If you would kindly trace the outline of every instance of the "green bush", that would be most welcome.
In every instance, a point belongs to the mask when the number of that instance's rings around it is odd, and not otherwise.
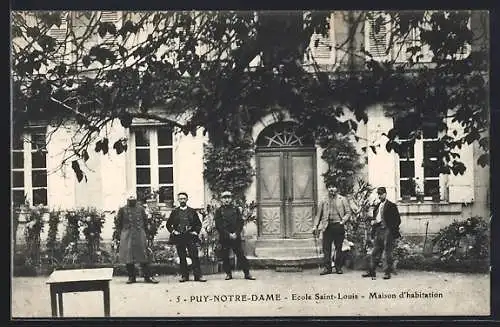
[[[46,211],[43,206],[35,206],[33,207],[28,207],[26,210],[26,221],[24,233],[27,253],[26,258],[26,265],[38,266],[40,264],[41,244],[41,233],[43,230],[44,221],[43,220],[43,216]]]
[[[480,217],[472,217],[462,221],[454,221],[448,226],[440,230],[433,240],[433,244],[438,250],[440,259],[444,262],[454,262],[454,261],[472,258],[477,259],[489,259],[490,255],[490,222]]]

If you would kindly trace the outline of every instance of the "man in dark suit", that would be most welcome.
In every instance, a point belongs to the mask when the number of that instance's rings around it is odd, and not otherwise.
[[[187,206],[188,196],[184,191],[178,194],[179,206],[172,211],[166,223],[166,227],[170,233],[170,237],[169,242],[176,245],[176,249],[180,260],[180,269],[182,277],[178,282],[185,282],[189,280],[189,273],[187,261],[187,253],[191,259],[194,278],[195,281],[206,282],[206,280],[202,278],[201,273],[200,263],[197,245],[198,241],[198,235],[201,230],[201,222],[197,213],[193,208]]]
[[[232,249],[237,258],[239,264],[244,273],[245,279],[250,280],[255,280],[255,278],[250,275],[248,261],[243,252],[241,238],[241,233],[243,229],[244,223],[240,209],[231,203],[232,201],[232,194],[228,190],[221,193],[222,202],[222,206],[216,209],[214,214],[215,226],[219,234],[219,240],[222,248],[223,268],[226,274],[226,280],[232,279],[232,274],[229,259],[229,251]]]
[[[399,212],[396,204],[386,199],[387,194],[385,187],[378,187],[377,192],[380,201],[374,209],[371,223],[372,227],[373,249],[370,260],[369,271],[361,276],[376,279],[376,268],[380,261],[383,252],[385,251],[384,279],[390,279],[393,261],[392,254],[395,240],[401,236],[400,233],[399,228],[401,221]]]

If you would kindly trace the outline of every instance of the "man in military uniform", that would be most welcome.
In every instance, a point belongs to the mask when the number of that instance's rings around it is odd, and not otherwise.
[[[313,233],[315,237],[322,231],[322,243],[324,259],[323,260],[324,268],[320,275],[332,274],[332,242],[334,243],[335,251],[335,269],[337,274],[342,274],[343,256],[342,247],[345,236],[345,229],[344,224],[349,220],[351,213],[350,205],[345,197],[339,194],[336,186],[332,184],[327,186],[329,197],[320,203],[318,213],[314,225]]]
[[[229,251],[232,249],[237,258],[237,261],[244,273],[245,279],[250,280],[255,280],[255,278],[250,275],[248,261],[243,252],[242,246],[241,233],[243,229],[244,223],[240,209],[232,204],[232,193],[228,191],[224,191],[221,195],[222,201],[222,206],[216,209],[214,214],[215,226],[219,234],[219,240],[222,248],[223,268],[226,274],[226,280],[231,280],[232,276],[231,267],[229,259]]]
[[[180,262],[180,269],[182,278],[178,282],[185,282],[189,280],[189,273],[187,261],[187,254],[191,257],[194,280],[200,282],[206,282],[206,280],[202,278],[201,273],[200,263],[197,245],[199,240],[198,237],[202,225],[197,212],[192,208],[187,206],[188,196],[184,191],[178,194],[179,206],[172,211],[166,223],[166,227],[170,233],[170,237],[169,242],[176,245],[177,254],[178,254]]]
[[[401,221],[399,212],[396,204],[386,199],[387,194],[385,187],[378,187],[377,192],[380,201],[375,207],[373,213],[373,219],[371,220],[373,244],[374,246],[370,258],[369,271],[361,276],[376,279],[376,269],[381,259],[382,254],[385,250],[385,262],[384,269],[385,273],[382,279],[390,279],[393,261],[392,254],[395,240],[401,236],[399,229]]]
[[[158,281],[152,276],[148,260],[146,231],[148,224],[146,211],[142,206],[138,204],[135,194],[128,197],[126,206],[120,208],[116,217],[116,228],[120,236],[119,251],[119,258],[120,262],[125,263],[128,275],[128,279],[127,284],[136,283],[136,273],[135,264],[140,263],[143,273],[144,279],[146,283],[158,283]]]

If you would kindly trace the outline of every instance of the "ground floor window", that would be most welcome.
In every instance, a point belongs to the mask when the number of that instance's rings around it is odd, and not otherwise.
[[[440,174],[438,164],[438,153],[439,149],[438,134],[438,130],[435,124],[424,124],[423,130],[419,131],[421,137],[411,141],[409,135],[401,134],[401,141],[403,145],[404,152],[399,157],[399,186],[401,198],[415,197],[421,195],[429,199],[439,194],[440,190]],[[405,130],[409,131],[414,129],[401,127],[401,130]],[[399,122],[399,126],[404,126],[404,122]]]
[[[135,160],[134,158],[135,187],[138,199],[144,196],[143,195],[152,191],[158,191],[159,202],[168,202],[174,200],[173,182],[174,184],[173,169],[173,132],[169,127],[163,126],[142,126],[132,128],[131,140],[133,145]]]
[[[47,159],[46,132],[46,128],[38,128],[20,133],[14,133],[11,150],[12,162],[11,168],[12,182],[12,200],[15,207],[25,203],[36,205],[48,205],[47,192]]]

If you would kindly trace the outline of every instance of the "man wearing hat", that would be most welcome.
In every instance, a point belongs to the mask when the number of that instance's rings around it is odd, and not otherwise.
[[[316,237],[321,230],[322,234],[323,262],[324,268],[320,275],[332,274],[332,242],[334,243],[335,251],[335,269],[337,274],[342,274],[343,256],[342,247],[345,236],[345,229],[344,224],[349,220],[351,213],[350,205],[345,197],[339,194],[336,186],[331,183],[327,186],[329,197],[320,203],[314,224],[313,235]]]
[[[216,209],[214,214],[215,226],[219,234],[219,241],[222,248],[223,268],[226,274],[226,280],[232,279],[231,266],[229,260],[229,251],[232,249],[237,258],[237,261],[244,273],[245,279],[250,280],[255,280],[255,278],[250,275],[248,261],[243,252],[241,238],[241,233],[243,229],[244,223],[240,209],[232,204],[232,193],[228,191],[221,192],[222,206]]]
[[[120,236],[119,251],[119,258],[120,262],[125,263],[128,275],[128,279],[127,284],[136,283],[136,274],[135,263],[140,263],[143,273],[144,279],[146,283],[158,283],[158,281],[152,276],[148,260],[146,231],[148,224],[148,218],[145,209],[137,203],[136,195],[131,193],[127,200],[127,205],[119,209],[116,219],[116,226],[117,232]]]
[[[375,206],[371,223],[372,227],[373,249],[370,259],[369,268],[368,272],[362,275],[364,277],[376,278],[376,269],[381,259],[382,254],[385,250],[385,255],[384,274],[383,279],[390,279],[391,275],[393,260],[392,255],[394,244],[394,240],[400,237],[399,227],[401,222],[400,215],[396,204],[386,199],[387,193],[385,187],[378,187],[377,192],[380,202]]]
[[[187,259],[187,254],[191,257],[194,279],[195,281],[202,282],[207,282],[202,277],[197,245],[198,241],[198,234],[200,233],[202,225],[196,210],[188,206],[187,207],[188,195],[184,192],[180,192],[178,195],[179,206],[172,211],[166,223],[166,227],[170,234],[169,243],[175,244],[180,263],[181,278],[178,282],[185,282],[189,280],[189,273]]]

